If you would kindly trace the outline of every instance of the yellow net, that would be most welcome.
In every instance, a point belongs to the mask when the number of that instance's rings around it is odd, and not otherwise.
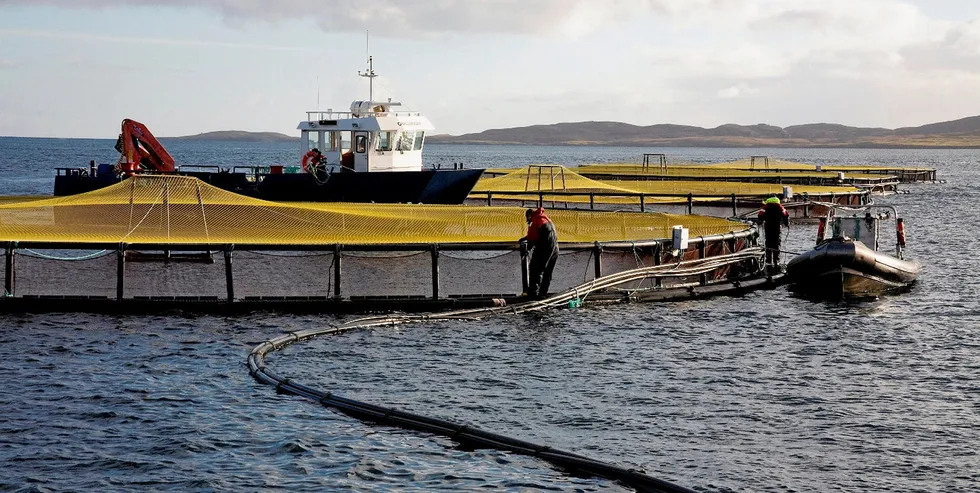
[[[593,192],[618,192],[633,193],[633,190],[617,185],[602,182],[587,178],[571,170],[560,166],[540,165],[534,165],[513,170],[502,176],[481,179],[473,189],[472,192],[515,192],[520,191],[537,192],[546,191]]]
[[[86,243],[121,243],[284,245],[477,243],[513,242],[525,234],[524,209],[515,207],[486,207],[397,204],[308,203],[275,203],[238,195],[206,184],[195,178],[178,176],[138,176],[96,191],[78,195],[20,202],[0,202],[0,241]],[[748,226],[742,223],[702,216],[551,210],[547,213],[553,219],[561,242],[632,241],[669,238],[672,225],[684,225],[693,237],[746,230]]]
[[[703,170],[718,171],[722,170],[739,171],[757,171],[807,173],[818,173],[812,176],[823,176],[818,174],[844,172],[849,175],[862,176],[866,174],[879,177],[884,174],[900,174],[934,172],[934,169],[928,168],[897,166],[849,165],[820,165],[821,172],[817,172],[817,165],[763,156],[755,159],[747,158],[732,161],[715,163],[670,162],[666,167],[668,175],[672,173],[688,173],[694,170]],[[640,170],[645,173],[663,173],[661,166],[657,162],[646,166],[634,163],[602,163],[583,165],[578,168],[592,172],[600,172],[606,169],[620,168],[625,170],[629,169]]]
[[[594,199],[597,203],[620,204],[639,204],[639,197],[609,196],[603,195],[588,197],[590,192],[602,194],[634,194],[673,195],[645,197],[646,203],[675,203],[681,200],[685,201],[688,194],[696,195],[693,201],[710,201],[728,199],[733,194],[739,197],[762,197],[783,193],[783,185],[777,184],[720,181],[644,180],[596,180],[584,177],[572,170],[554,166],[533,166],[512,171],[506,175],[481,179],[474,188],[472,198],[485,197],[487,192],[492,192],[494,198],[508,200],[537,199],[540,192],[560,191],[581,193],[583,195],[544,195],[544,201],[584,203]],[[840,195],[862,193],[861,189],[851,186],[830,186],[792,185],[793,194],[825,195],[834,194]]]
[[[7,204],[16,203],[20,203],[32,201],[41,200],[51,198],[48,196],[0,196],[0,205]]]
[[[837,179],[838,170],[823,166],[822,171],[816,171],[815,166],[796,163],[783,164],[771,161],[768,168],[761,164],[750,165],[747,161],[735,163],[723,163],[707,165],[669,165],[665,168],[635,164],[597,164],[581,166],[572,170],[594,176],[637,176],[696,177],[728,178],[734,180],[764,177],[769,178],[783,177],[796,179],[803,178],[826,179]],[[861,173],[871,168],[846,168],[839,171],[847,171],[846,176],[853,179],[879,180],[896,178],[885,175]]]
[[[740,197],[753,196],[765,196],[782,193],[784,185],[778,184],[714,181],[658,181],[642,180],[628,181],[623,180],[614,182],[635,191],[654,194],[669,193],[704,195],[716,195],[728,197],[733,193]],[[841,194],[860,193],[861,189],[850,186],[831,186],[791,185],[794,194],[826,195],[832,193]]]

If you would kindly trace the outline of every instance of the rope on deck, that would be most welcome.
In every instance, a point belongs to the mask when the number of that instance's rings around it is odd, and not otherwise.
[[[600,277],[543,300],[530,301],[516,305],[423,314],[383,315],[357,319],[334,327],[316,328],[290,332],[264,342],[253,348],[247,359],[250,374],[259,382],[275,386],[278,392],[289,393],[309,399],[359,419],[437,434],[471,446],[497,449],[541,458],[558,466],[589,475],[602,477],[626,484],[640,492],[663,493],[695,493],[689,489],[651,476],[642,471],[625,468],[572,453],[478,429],[466,425],[345,398],[334,393],[321,391],[278,375],[265,365],[265,355],[291,344],[323,335],[332,335],[354,330],[436,320],[474,320],[497,315],[523,313],[568,305],[573,300],[581,302],[589,293],[653,277],[685,277],[703,274],[725,266],[732,265],[754,259],[760,265],[764,250],[758,246],[735,253],[702,259],[639,268]]]

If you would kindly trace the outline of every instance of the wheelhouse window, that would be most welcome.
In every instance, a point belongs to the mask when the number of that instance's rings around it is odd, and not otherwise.
[[[363,135],[358,135],[355,140],[356,142],[355,148],[355,152],[362,153],[366,152],[367,142],[367,137]]]
[[[393,132],[380,132],[379,135],[377,150],[382,151],[391,151],[392,149]]]
[[[304,132],[307,138],[306,149],[309,150],[315,148],[319,148],[319,132],[305,131]]]
[[[424,131],[419,131],[415,133],[414,144],[414,150],[418,151],[422,149],[424,138]]]
[[[411,151],[413,147],[414,133],[413,131],[405,131],[400,134],[396,147],[396,150],[403,151]]]

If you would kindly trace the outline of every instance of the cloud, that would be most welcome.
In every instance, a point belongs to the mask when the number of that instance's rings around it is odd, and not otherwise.
[[[13,61],[8,59],[0,58],[0,69],[14,68],[15,64]]]
[[[158,9],[204,14],[246,34],[259,23],[288,24],[290,31],[345,32],[409,40],[399,46],[415,50],[412,74],[425,74],[417,85],[403,79],[393,95],[420,105],[443,130],[453,133],[521,123],[610,119],[644,124],[671,121],[705,126],[731,122],[791,124],[819,120],[876,126],[898,126],[939,120],[980,102],[980,21],[966,22],[964,13],[936,19],[914,5],[932,5],[922,0],[320,0],[0,0],[0,17],[7,6],[91,9],[90,16],[114,7]],[[281,50],[303,49],[188,39],[142,38],[139,33],[85,34],[24,26],[0,31],[0,36],[51,37],[72,41]],[[486,115],[478,119],[457,109],[475,102]],[[282,43],[305,46],[302,36]],[[166,37],[194,36],[178,29]],[[98,61],[98,54],[85,55]]]
[[[955,25],[949,28],[941,39],[929,42],[923,42],[903,49],[900,53],[903,59],[910,69],[916,71],[970,74],[980,76],[980,19],[965,24]]]
[[[751,87],[746,84],[739,84],[737,85],[733,85],[717,91],[716,96],[720,99],[731,99],[753,95],[759,93],[758,89]]]
[[[0,36],[71,40],[76,41],[89,41],[115,43],[205,47],[236,48],[255,50],[294,51],[310,51],[307,47],[273,46],[269,45],[183,39],[136,37],[105,35],[97,35],[85,33],[49,30],[0,29]]]
[[[202,8],[217,12],[228,22],[253,21],[275,22],[286,20],[309,19],[326,32],[371,30],[381,36],[405,36],[414,34],[459,32],[484,33],[562,33],[576,35],[591,32],[610,23],[628,19],[632,12],[646,11],[656,4],[683,3],[678,0],[608,0],[600,3],[587,0],[337,0],[328,3],[302,0],[256,1],[252,0],[0,0],[0,5],[50,6],[62,8],[97,9],[112,7],[147,7]],[[693,0],[702,3],[708,0]]]
[[[916,38],[924,17],[908,0],[682,0],[338,0],[312,3],[306,0],[1,0],[0,5],[47,6],[78,9],[100,9],[116,7],[145,7],[206,10],[216,13],[232,26],[247,22],[310,21],[325,32],[370,32],[375,36],[406,37],[451,33],[488,33],[554,35],[576,38],[595,33],[606,27],[623,24],[651,16],[670,21],[672,28],[725,29],[751,35],[754,30],[780,34],[775,40],[799,40],[799,33],[804,32],[811,41],[816,37],[825,42],[833,41],[898,42],[909,37]]]
[[[362,32],[368,30],[377,35],[398,37],[445,33],[492,33],[560,35],[570,37],[577,37],[593,33],[608,26],[630,21],[640,16],[652,13],[667,17],[690,18],[718,17],[719,12],[740,12],[751,8],[761,0],[440,0],[334,0],[330,2],[312,2],[308,0],[283,0],[269,1],[247,0],[0,0],[0,5],[49,6],[61,8],[96,9],[119,7],[160,7],[205,9],[216,12],[230,24],[246,21],[274,22],[290,20],[311,20],[324,31]]]

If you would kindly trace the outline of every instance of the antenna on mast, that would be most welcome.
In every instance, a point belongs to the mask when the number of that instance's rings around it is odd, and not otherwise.
[[[316,77],[317,91],[317,111],[321,110],[320,109],[320,91],[319,80],[319,76]]]
[[[373,78],[377,77],[373,69],[373,60],[369,52],[369,31],[366,31],[366,51],[368,67],[367,71],[363,72],[358,71],[358,75],[362,77],[367,77],[369,80],[369,102],[373,102]]]

